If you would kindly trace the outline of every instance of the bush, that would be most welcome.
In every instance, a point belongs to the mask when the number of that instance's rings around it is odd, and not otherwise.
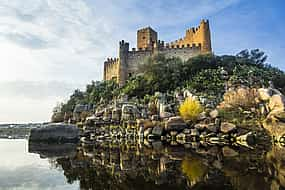
[[[258,93],[256,89],[244,88],[239,88],[236,90],[229,91],[224,94],[224,100],[220,105],[219,107],[222,109],[237,109],[241,108],[243,110],[249,110],[252,108],[256,108],[258,105],[257,99],[258,95]]]
[[[188,97],[181,105],[179,108],[179,111],[182,118],[187,121],[188,120],[192,121],[196,121],[199,115],[203,110],[203,109],[201,105],[198,101],[191,97]]]

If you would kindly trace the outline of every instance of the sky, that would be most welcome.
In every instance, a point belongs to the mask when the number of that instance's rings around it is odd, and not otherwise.
[[[285,71],[285,66],[283,57],[285,52],[285,14],[284,9],[285,1],[281,0],[270,1],[266,0],[185,0],[174,1],[170,0],[65,0],[0,0],[0,123],[14,123],[41,122],[50,120],[53,107],[59,102],[65,101],[76,88],[84,90],[84,86],[94,80],[103,80],[103,62],[108,57],[117,57],[118,42],[123,39],[129,42],[131,47],[136,47],[136,30],[149,25],[157,31],[161,40],[170,41],[183,37],[187,28],[198,25],[201,19],[209,19],[210,24],[213,52],[218,55],[227,54],[235,54],[244,49],[250,49],[259,48],[268,55],[268,63]]]

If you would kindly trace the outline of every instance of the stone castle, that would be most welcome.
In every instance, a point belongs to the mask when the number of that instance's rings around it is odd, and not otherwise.
[[[178,57],[185,61],[192,57],[202,54],[212,53],[210,29],[208,20],[202,20],[197,28],[193,27],[187,30],[185,36],[182,38],[169,43],[164,43],[164,41],[158,40],[158,36],[157,32],[150,27],[144,28],[137,31],[137,49],[135,48],[129,49],[129,44],[123,40],[119,43],[119,58],[108,58],[104,63],[104,80],[116,80],[120,85],[124,85],[127,79],[132,76],[140,73],[138,65],[142,63],[149,57],[154,55],[161,54],[169,58],[172,57]]]

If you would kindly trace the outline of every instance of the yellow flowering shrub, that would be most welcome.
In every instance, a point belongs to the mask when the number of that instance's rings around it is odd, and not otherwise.
[[[189,120],[193,121],[197,120],[197,119],[199,115],[203,110],[202,106],[201,106],[200,102],[191,97],[189,97],[180,105],[179,110],[181,117],[185,120]]]

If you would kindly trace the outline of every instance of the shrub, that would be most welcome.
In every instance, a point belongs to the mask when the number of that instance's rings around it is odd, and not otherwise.
[[[193,121],[197,120],[197,119],[199,115],[203,110],[202,106],[201,105],[198,101],[191,97],[188,97],[181,105],[179,108],[179,111],[182,118],[187,121],[188,120]]]
[[[237,109],[241,108],[243,110],[249,110],[252,108],[256,108],[258,105],[257,99],[258,95],[258,93],[256,89],[244,88],[239,88],[236,90],[229,91],[224,94],[224,101],[220,104],[219,108],[224,109]]]

